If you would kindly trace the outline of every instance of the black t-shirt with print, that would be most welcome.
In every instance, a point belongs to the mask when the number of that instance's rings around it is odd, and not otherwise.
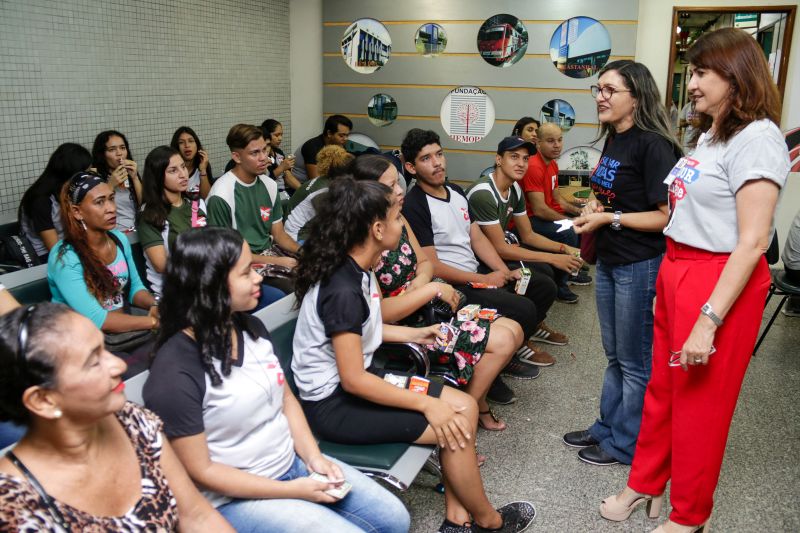
[[[679,157],[675,147],[664,138],[654,133],[644,131],[635,126],[628,130],[607,139],[600,160],[591,177],[591,186],[596,197],[605,206],[607,211],[620,211],[624,213],[644,212],[658,209],[658,204],[667,203],[668,195],[667,187],[663,182]],[[598,258],[605,263],[615,265],[632,263],[656,257],[665,252],[665,239],[661,231],[645,232],[623,227],[618,232],[607,225],[597,231],[596,247]]]

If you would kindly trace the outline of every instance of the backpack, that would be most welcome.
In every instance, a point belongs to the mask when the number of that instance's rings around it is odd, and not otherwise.
[[[35,266],[41,264],[41,262],[29,240],[23,235],[18,235],[7,235],[0,237],[0,274],[17,271]]]

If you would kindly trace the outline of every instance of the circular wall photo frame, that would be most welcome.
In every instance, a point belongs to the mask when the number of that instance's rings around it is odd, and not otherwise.
[[[416,32],[414,39],[417,53],[425,57],[434,57],[444,52],[447,44],[447,36],[443,27],[435,23],[426,23],[419,27]]]
[[[487,93],[478,87],[470,86],[461,86],[449,92],[442,102],[440,113],[441,123],[445,131],[453,140],[463,143],[470,144],[482,140],[492,129],[495,119],[495,110],[493,102]]]
[[[398,113],[397,103],[393,97],[387,94],[379,93],[371,97],[367,106],[367,111],[368,117],[371,123],[376,126],[381,127],[390,125],[396,120]]]
[[[388,31],[382,23],[374,19],[364,18],[354,22],[345,30],[341,42],[341,53],[346,64],[355,71],[362,74],[367,74],[375,72],[384,66],[390,58],[392,42]]]
[[[562,170],[593,170],[597,165],[602,154],[600,150],[592,146],[580,145],[569,149],[563,152],[558,160],[558,167]]]
[[[479,29],[477,37],[477,47],[482,58],[491,65],[499,67],[510,67],[521,59],[526,53],[528,42],[528,33],[524,24],[518,19],[512,15],[506,14],[497,14],[487,19]]]
[[[554,99],[547,102],[541,107],[539,120],[542,124],[547,123],[553,123],[558,125],[564,133],[570,130],[575,123],[575,111],[571,104],[564,100],[560,99]]]
[[[587,78],[596,74],[609,60],[611,49],[611,41],[609,33],[603,24],[593,18],[580,16],[568,19],[560,24],[553,34],[550,41],[550,55],[554,65],[558,71],[572,78]]]

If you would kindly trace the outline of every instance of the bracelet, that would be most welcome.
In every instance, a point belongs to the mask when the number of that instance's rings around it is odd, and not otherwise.
[[[435,298],[437,298],[441,299],[442,295],[441,288],[440,284],[438,282],[436,283],[437,293]]]
[[[200,173],[200,176],[205,177],[207,177],[207,173]]]

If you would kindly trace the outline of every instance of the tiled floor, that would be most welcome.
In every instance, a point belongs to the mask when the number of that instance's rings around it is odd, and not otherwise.
[[[502,433],[478,432],[479,450],[490,458],[482,469],[487,494],[495,506],[521,499],[533,501],[538,514],[529,531],[552,532],[648,532],[660,522],[648,519],[640,509],[624,524],[602,520],[597,511],[600,500],[625,486],[628,466],[596,467],[578,461],[575,450],[567,447],[560,441],[564,432],[586,428],[597,415],[602,375],[605,365],[594,304],[594,286],[572,288],[582,299],[577,305],[555,304],[547,323],[570,335],[570,345],[547,349],[559,359],[557,365],[543,370],[539,378],[528,382],[508,380],[520,400],[515,404],[496,408],[511,427]],[[713,532],[800,532],[800,344],[800,318],[790,318],[780,314],[758,356],[751,363],[732,426],[713,515]],[[409,491],[400,495],[411,511],[413,532],[434,532],[444,518],[443,496],[433,490],[437,479],[423,471]],[[777,303],[774,298],[767,312],[771,313]],[[664,507],[661,521],[670,508]]]

